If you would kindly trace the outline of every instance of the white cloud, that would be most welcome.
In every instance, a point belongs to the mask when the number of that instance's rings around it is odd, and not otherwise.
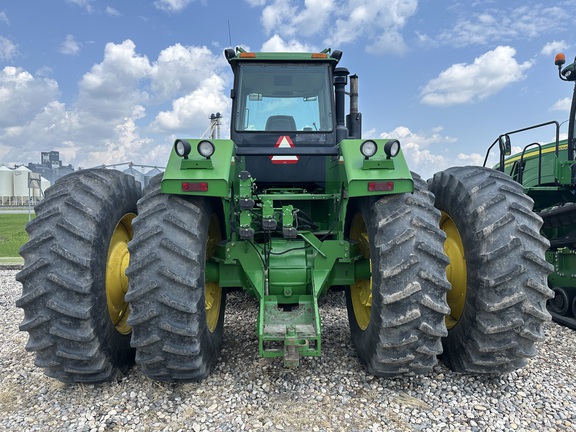
[[[380,34],[376,39],[373,44],[367,47],[367,51],[373,53],[387,53],[400,54],[406,51],[407,47],[400,32],[396,31],[387,31]]]
[[[263,52],[313,52],[317,50],[309,45],[304,44],[296,40],[285,41],[278,35],[276,34],[263,44],[262,49]]]
[[[76,146],[74,151],[80,152],[81,144],[87,144],[82,141],[82,123],[76,113],[67,111],[63,103],[53,100],[42,107],[35,113],[30,112],[27,116],[19,119],[17,126],[0,129],[0,146],[5,144],[11,148],[4,158],[9,164],[22,163],[38,160],[39,151],[58,150],[62,147],[63,143],[71,143]]]
[[[163,50],[160,54],[157,61],[153,64],[150,73],[152,81],[152,89],[155,93],[155,97],[161,101],[169,99],[177,95],[181,95],[192,91],[199,86],[201,82],[214,73],[219,71],[228,67],[228,66],[222,55],[215,56],[207,47],[186,47],[180,44],[176,44]]]
[[[103,164],[107,164],[111,161],[116,161],[116,163],[133,161],[134,157],[143,153],[144,148],[154,142],[149,138],[141,137],[135,122],[138,119],[144,116],[144,108],[140,106],[136,106],[131,116],[123,119],[121,123],[117,124],[114,128],[114,134],[112,138],[104,140],[104,144],[96,150],[87,152],[80,161],[80,166],[93,166]]]
[[[553,41],[546,44],[544,46],[541,51],[541,54],[545,56],[551,56],[564,51],[569,48],[569,45],[563,40],[561,41]]]
[[[464,10],[462,14],[463,18],[459,19],[454,26],[444,31],[439,35],[438,40],[458,47],[474,44],[482,45],[518,39],[526,40],[539,36],[544,32],[551,32],[558,28],[559,23],[569,20],[566,11],[560,6],[546,6],[542,4],[533,4],[510,9],[489,9],[479,13],[472,13],[468,4],[463,2]]]
[[[127,40],[118,44],[110,43],[106,45],[102,61],[96,64],[82,78],[78,84],[79,98],[69,105],[60,102],[58,84],[48,77],[9,66],[0,72],[0,100],[8,102],[0,104],[0,154],[4,163],[11,164],[37,160],[39,151],[59,150],[65,163],[86,167],[132,160],[136,163],[164,164],[170,151],[171,133],[182,133],[188,136],[199,136],[208,126],[210,113],[221,112],[225,118],[229,118],[230,104],[226,89],[231,76],[226,62],[220,54],[213,54],[207,47],[185,47],[179,44],[165,48],[155,61],[139,53],[133,41]],[[155,117],[149,113],[157,113],[165,103],[172,101],[172,107],[161,112]]]
[[[67,3],[75,5],[80,7],[86,9],[87,12],[92,13],[94,10],[92,6],[92,4],[93,0],[66,0]]]
[[[70,34],[69,33],[66,37],[65,41],[61,44],[60,48],[60,52],[65,55],[78,55],[80,51],[81,47],[81,43],[80,43],[76,41],[74,36]]]
[[[10,22],[6,13],[3,9],[1,12],[0,10],[0,22],[3,22],[7,24],[10,24]]]
[[[16,44],[12,41],[6,37],[0,36],[0,60],[9,60],[16,56],[18,52],[18,48]]]
[[[134,43],[129,39],[120,44],[108,43],[105,48],[104,61],[93,66],[90,72],[85,74],[79,84],[80,90],[79,105],[93,116],[104,120],[108,119],[128,116],[135,105],[143,104],[149,97],[148,93],[140,89],[139,83],[151,73],[152,67],[147,57],[136,53]]]
[[[186,8],[193,0],[158,0],[154,2],[154,6],[159,9],[164,11],[176,13],[180,12]]]
[[[485,158],[485,155],[483,155],[476,153],[469,154],[459,153],[457,156],[458,165],[471,165],[482,166]],[[493,166],[490,164],[488,164],[488,166]]]
[[[288,18],[293,18],[297,11],[296,7],[292,6],[292,0],[283,1],[281,0],[275,0],[269,5],[265,6],[262,12],[262,21],[265,31],[269,34],[276,31],[288,32],[292,33],[292,26]]]
[[[472,153],[468,154],[461,152],[457,153],[455,146],[458,142],[455,138],[442,134],[443,128],[438,127],[428,131],[414,132],[407,127],[403,126],[399,126],[392,131],[381,133],[379,137],[385,139],[398,139],[401,144],[403,153],[405,157],[410,170],[419,174],[425,179],[430,178],[437,172],[444,170],[452,166],[483,165],[485,155],[477,153]],[[487,166],[493,166],[497,161],[497,155],[492,154],[487,163]]]
[[[184,96],[177,99],[173,102],[171,111],[162,111],[157,115],[152,127],[156,132],[188,132],[192,129],[201,129],[209,124],[208,118],[211,113],[222,112],[220,113],[229,112],[230,108],[230,103],[228,98],[224,96],[225,86],[225,81],[219,76],[214,74],[204,80],[195,90]]]
[[[462,158],[460,160],[460,154],[458,158],[449,157],[454,152],[449,148],[456,142],[455,138],[441,134],[443,127],[438,127],[429,131],[419,132],[413,132],[408,127],[400,126],[389,132],[384,132],[379,135],[380,138],[387,139],[398,139],[401,144],[403,153],[411,170],[418,173],[425,179],[433,176],[434,173],[455,165],[463,165],[478,161],[480,156],[475,154],[469,155],[465,155],[461,153]]]
[[[393,53],[401,53],[405,51],[406,47],[401,31],[410,17],[416,13],[418,0],[392,0],[388,1],[370,0],[354,0],[335,5],[334,12],[336,20],[332,33],[325,41],[330,45],[340,45],[357,41],[360,37],[368,37],[366,48],[368,52]]]
[[[365,45],[367,51],[380,53],[384,52],[395,53],[402,53],[406,48],[401,32],[408,19],[416,13],[418,0],[353,0],[349,1],[341,0],[305,0],[304,2],[292,0],[247,0],[253,6],[263,6],[262,21],[264,28],[269,35],[273,34],[285,39],[290,39],[314,36],[318,35],[324,39],[323,43],[327,46],[339,46],[357,41],[361,39],[366,39]]]
[[[23,124],[33,118],[39,110],[58,96],[59,91],[57,83],[52,79],[35,77],[28,72],[20,68],[6,66],[0,73],[0,100],[4,101],[0,105],[0,127],[9,127]]]
[[[297,6],[293,6],[291,1],[281,0],[276,0],[270,5],[265,7],[262,14],[264,26],[268,33],[280,32],[284,35],[289,36],[310,36],[326,29],[328,20],[330,16],[330,12],[334,10],[334,0],[305,0],[303,8],[299,9]],[[287,16],[291,19],[286,20]]]
[[[524,72],[532,66],[532,62],[528,61],[519,64],[514,57],[517,52],[510,46],[500,46],[476,58],[472,64],[458,63],[441,72],[439,76],[429,81],[421,91],[421,102],[430,105],[445,106],[475,102],[486,98],[498,92],[507,86],[524,78]]]
[[[110,16],[115,16],[113,17],[119,16],[121,15],[119,11],[116,9],[110,6],[107,6],[105,10],[106,14]]]
[[[565,98],[559,99],[559,100],[555,102],[549,110],[552,111],[561,111],[568,112],[570,111],[571,103],[571,98],[567,97]]]

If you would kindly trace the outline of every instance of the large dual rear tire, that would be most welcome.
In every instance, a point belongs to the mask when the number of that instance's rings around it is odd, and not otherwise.
[[[379,199],[363,198],[355,202],[347,224],[349,238],[358,243],[364,257],[370,259],[372,274],[371,280],[358,280],[347,292],[347,306],[353,342],[359,357],[369,372],[376,375],[391,376],[409,372],[427,372],[435,363],[437,353],[442,355],[442,360],[451,369],[459,372],[500,374],[523,367],[529,358],[537,354],[536,343],[544,338],[543,323],[550,319],[545,302],[554,295],[547,285],[547,277],[553,268],[544,260],[548,242],[539,232],[543,220],[532,211],[533,201],[523,193],[522,187],[503,173],[480,167],[453,167],[437,174],[428,182],[431,194],[426,191],[424,182],[415,176],[415,193],[387,196]]]
[[[190,197],[162,194],[160,190],[161,176],[156,176],[151,181],[138,205],[139,214],[133,222],[134,238],[129,244],[131,259],[127,274],[129,278],[129,291],[126,298],[132,310],[128,322],[133,330],[131,344],[136,350],[136,362],[149,377],[161,381],[195,381],[206,377],[215,365],[220,348],[222,337],[225,303],[225,293],[216,282],[209,282],[205,280],[207,262],[214,253],[216,245],[222,238],[222,222],[220,209],[216,202],[202,197]]]
[[[363,256],[370,260],[372,276],[369,280],[358,280],[346,291],[347,305],[352,338],[357,354],[369,373],[379,376],[395,376],[408,373],[426,373],[437,363],[437,356],[442,352],[441,337],[446,336],[444,317],[449,311],[446,301],[446,293],[450,288],[445,272],[448,261],[442,250],[445,236],[439,227],[440,212],[434,208],[434,197],[427,189],[424,181],[414,174],[415,193],[362,198],[352,202],[346,230],[351,241],[356,242]]]
[[[550,244],[539,232],[543,220],[532,211],[533,201],[523,193],[522,186],[501,172],[481,167],[453,167],[437,174],[429,182],[429,187],[436,197],[435,206],[442,211],[441,227],[447,234],[445,249],[450,259],[447,276],[453,287],[448,294],[449,314],[446,319],[448,334],[443,340],[443,362],[454,371],[476,373],[504,373],[523,367],[529,358],[537,354],[535,343],[544,339],[543,323],[551,318],[546,309],[546,301],[553,296],[547,285],[547,277],[553,267],[545,261],[545,252]]]
[[[132,236],[131,222],[137,212],[136,203],[141,195],[140,185],[130,176],[114,170],[90,169],[72,173],[62,178],[46,191],[45,197],[35,208],[36,218],[27,225],[29,240],[19,251],[25,260],[24,269],[15,276],[22,284],[22,295],[15,304],[24,310],[24,319],[19,328],[30,334],[26,349],[36,353],[35,365],[44,368],[46,375],[67,383],[78,382],[100,382],[112,379],[117,372],[126,370],[134,361],[134,352],[129,343],[130,329],[126,322],[129,311],[124,296],[128,286],[124,271],[128,262],[127,244]]]

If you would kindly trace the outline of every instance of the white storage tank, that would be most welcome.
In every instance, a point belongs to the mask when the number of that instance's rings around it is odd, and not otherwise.
[[[41,186],[42,194],[41,196],[43,197],[46,190],[47,189],[51,186],[51,182],[45,178],[43,177],[41,177]]]
[[[3,165],[0,168],[0,202],[3,204],[9,202],[11,197],[14,195],[13,190],[13,183],[14,185],[13,176],[13,170]]]
[[[23,203],[23,198],[27,199],[29,194],[28,181],[28,174],[32,171],[24,166],[20,166],[13,171],[14,189],[14,195],[18,200],[18,202]],[[18,197],[22,197],[19,200]]]
[[[30,175],[34,174],[34,178],[35,180],[34,185],[37,187],[32,188],[30,192],[31,194],[35,199],[35,202],[39,200],[41,196],[41,192],[40,188],[42,187],[42,182],[43,178],[40,174],[32,173]]]

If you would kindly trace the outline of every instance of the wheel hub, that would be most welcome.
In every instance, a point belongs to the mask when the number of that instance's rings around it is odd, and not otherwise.
[[[462,315],[465,306],[467,285],[467,281],[466,260],[462,240],[459,232],[454,222],[447,213],[442,212],[440,223],[440,227],[446,234],[446,240],[444,244],[444,252],[449,257],[450,262],[446,269],[447,278],[452,286],[451,290],[447,293],[447,301],[451,310],[450,315],[446,315],[446,324],[448,328],[454,327]]]
[[[367,328],[370,321],[372,302],[372,278],[368,279],[357,279],[354,284],[350,286],[350,292],[354,313],[358,325],[363,331]],[[350,238],[357,241],[357,246],[361,253],[365,259],[370,259],[370,244],[365,222],[361,214],[359,213],[354,216],[350,231]],[[370,261],[370,272],[372,270]]]
[[[222,288],[215,282],[205,282],[205,309],[207,326],[210,332],[214,332],[217,326],[219,320],[220,314],[222,294]],[[221,234],[219,221],[216,215],[213,215],[209,223],[208,236],[206,247],[206,262],[214,255],[217,243],[221,240]]]
[[[109,316],[117,331],[122,334],[130,334],[131,328],[127,323],[129,312],[128,304],[125,300],[125,296],[128,290],[128,278],[124,273],[129,264],[130,256],[128,249],[128,242],[132,239],[133,233],[131,225],[132,221],[136,215],[129,212],[117,224],[109,244],[108,255],[106,263],[106,294]]]

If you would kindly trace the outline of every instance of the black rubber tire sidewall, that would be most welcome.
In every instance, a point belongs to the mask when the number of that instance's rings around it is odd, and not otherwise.
[[[370,258],[372,262],[372,304],[369,324],[364,331],[357,323],[352,304],[350,289],[346,289],[347,307],[352,340],[361,361],[371,374],[391,377],[409,373],[427,373],[436,363],[436,356],[442,352],[441,337],[447,335],[443,315],[447,313],[446,294],[449,288],[444,269],[448,262],[442,248],[445,236],[438,226],[440,214],[433,206],[434,197],[428,192],[424,182],[414,173],[415,194],[400,194],[381,197],[364,197],[354,200],[349,207],[346,230],[348,236],[352,219],[359,211],[364,218],[370,243]],[[411,291],[406,288],[413,283],[419,284],[420,289],[404,294],[400,293]],[[384,272],[392,273],[384,278]],[[411,263],[404,267],[406,261]],[[395,295],[400,297],[392,300]]]
[[[22,326],[31,334],[27,348],[36,351],[36,364],[45,368],[45,373],[64,382],[100,382],[110,380],[119,371],[124,371],[133,363],[134,353],[129,344],[130,336],[121,334],[115,328],[110,318],[106,297],[105,278],[109,244],[117,223],[127,214],[137,212],[136,203],[141,195],[140,185],[130,176],[114,170],[92,169],[74,172],[62,178],[46,191],[45,197],[36,208],[36,218],[27,225],[29,242],[20,249],[26,263],[17,277],[23,284],[23,295],[16,304],[24,309],[25,316]],[[47,320],[39,326],[32,323]]]
[[[219,218],[221,233],[224,233],[222,212],[217,200],[203,197],[190,197],[162,194],[160,190],[161,175],[151,180],[139,205],[139,215],[134,221],[134,239],[130,242],[131,262],[128,271],[130,287],[127,297],[131,307],[130,323],[133,327],[132,344],[136,349],[136,361],[150,378],[161,381],[195,381],[205,378],[214,367],[219,353],[222,339],[226,297],[226,293],[223,289],[217,325],[212,333],[208,330],[206,320],[204,282],[205,253],[209,222],[212,214],[216,214]]]
[[[443,362],[454,371],[476,373],[505,373],[525,366],[528,357],[536,355],[535,342],[544,339],[542,324],[550,319],[545,305],[552,292],[547,286],[547,278],[552,266],[545,261],[545,252],[549,244],[538,232],[543,221],[532,210],[533,201],[523,193],[521,186],[501,172],[481,167],[453,167],[436,174],[429,182],[429,187],[436,197],[436,207],[448,214],[458,229],[464,249],[467,269],[467,285],[465,306],[460,319],[443,340]]]

